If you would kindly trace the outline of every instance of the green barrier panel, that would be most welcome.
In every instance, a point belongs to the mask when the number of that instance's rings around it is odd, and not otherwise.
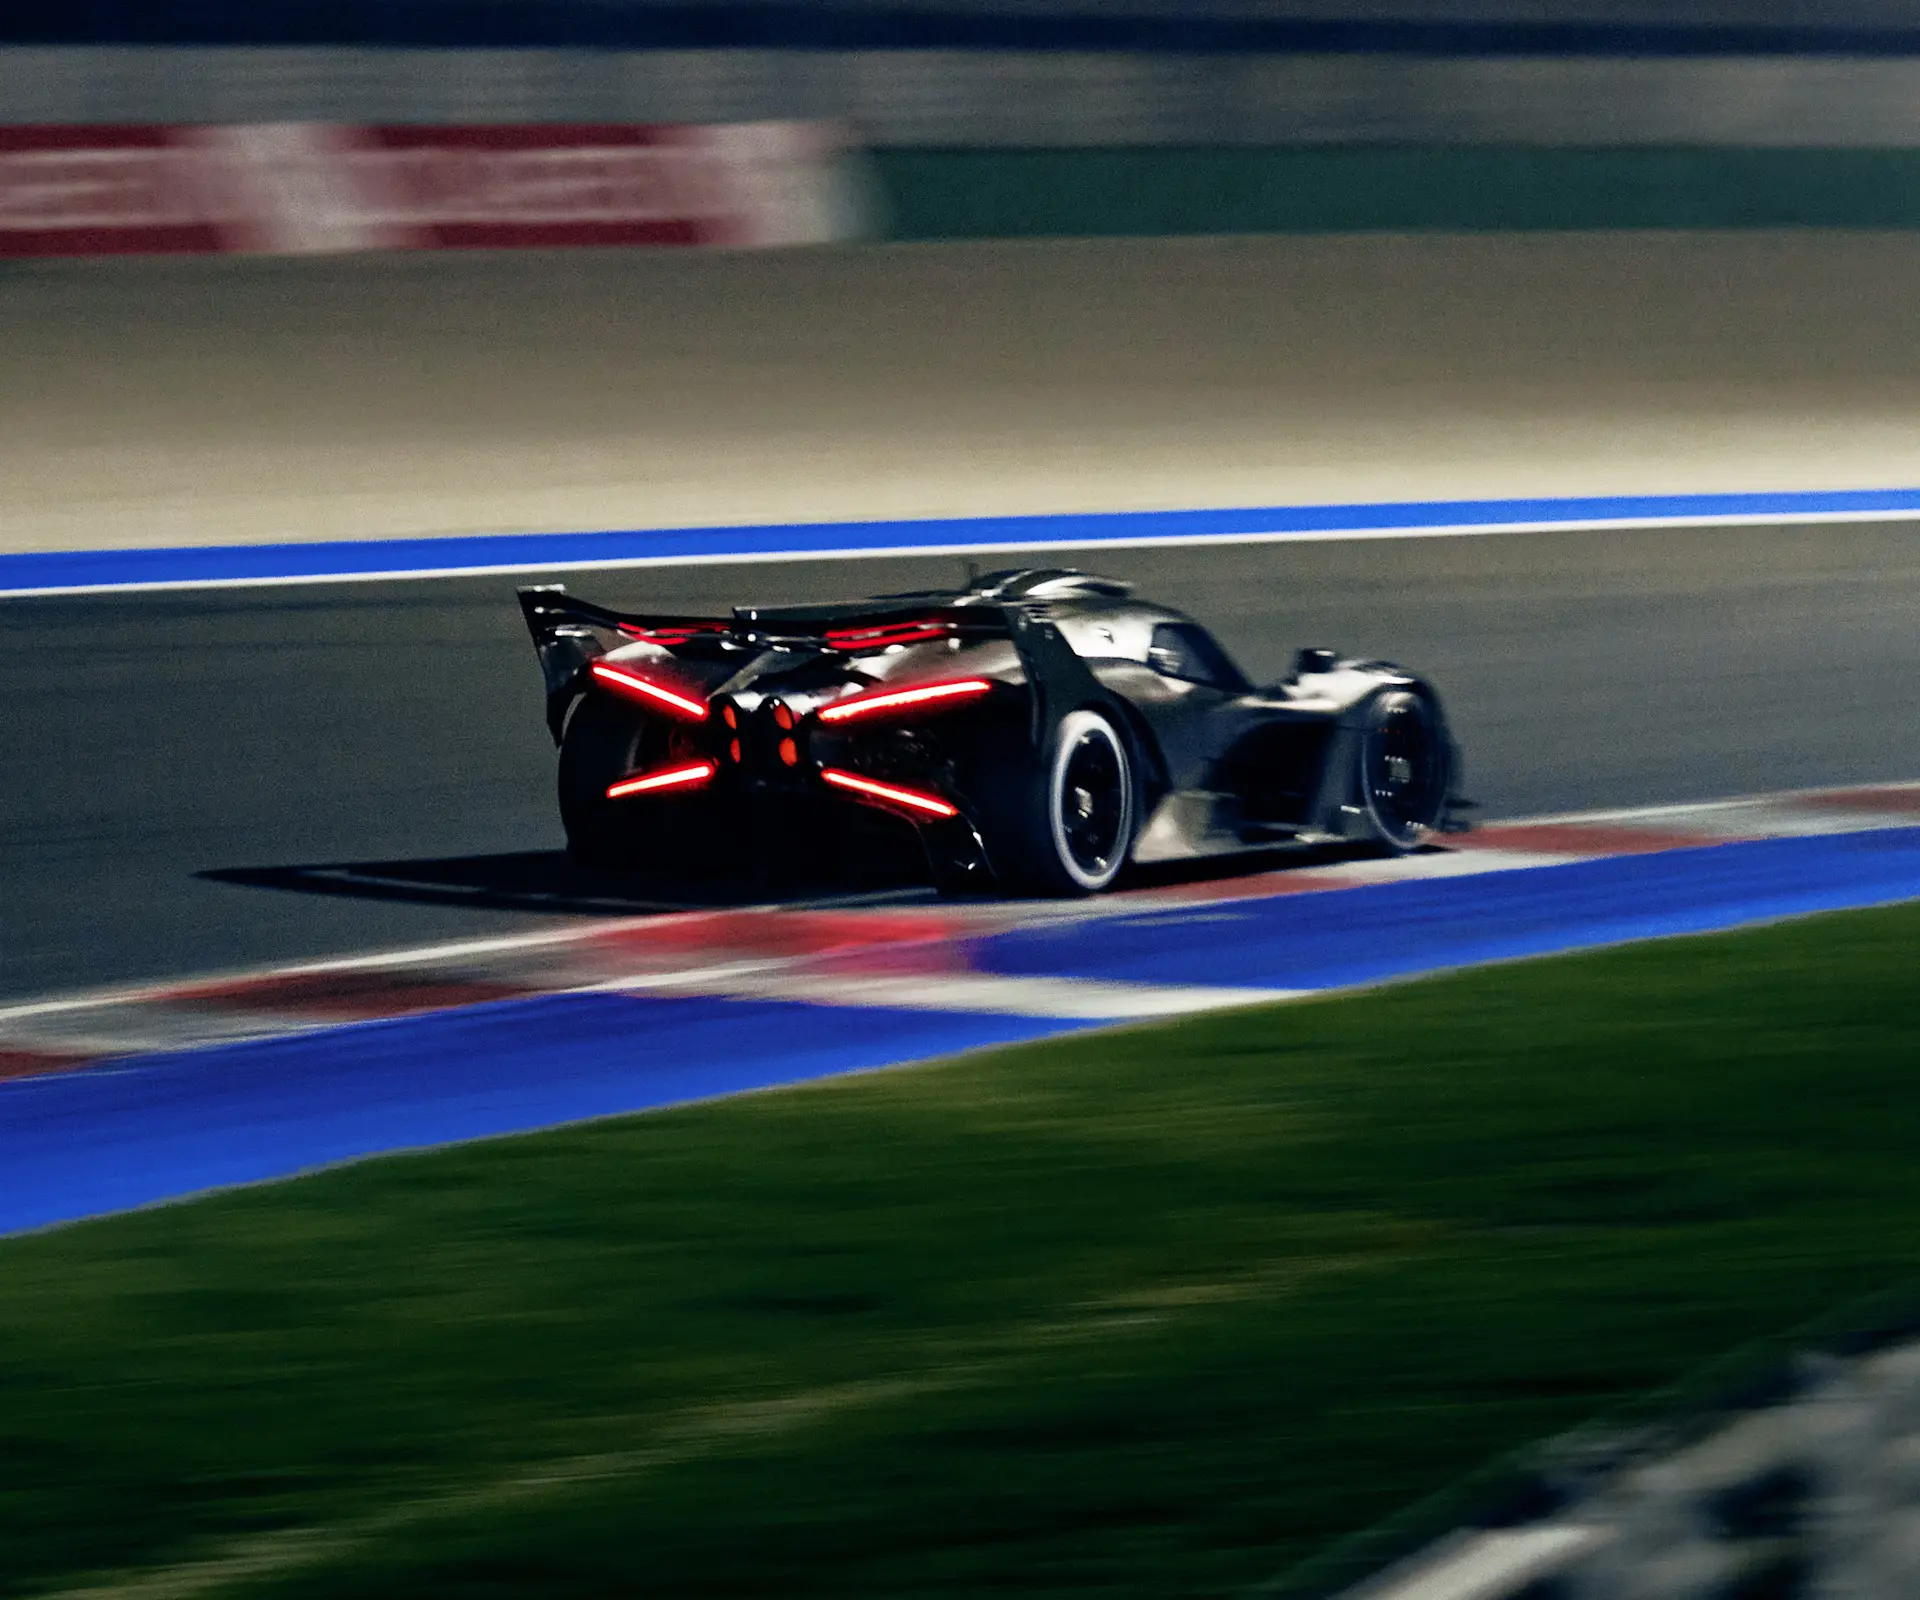
[[[1920,227],[1920,150],[1438,148],[1134,148],[1065,149],[879,149],[872,156],[891,236],[903,239],[1440,229],[1471,230],[1621,228]]]

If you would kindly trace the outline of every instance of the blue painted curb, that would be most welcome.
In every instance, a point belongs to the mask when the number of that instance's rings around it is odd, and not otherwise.
[[[1121,982],[1332,990],[1503,961],[1665,937],[1728,931],[1784,918],[1920,899],[1920,826],[1818,836],[1752,840],[1466,876],[1363,886],[1326,893],[1171,907],[1086,924],[1024,929],[988,936],[969,946],[974,969],[995,974]]]
[[[283,1178],[355,1159],[660,1108],[1072,1031],[1088,1024],[1050,1019],[712,999],[638,998],[598,993],[517,1000],[295,1036],[163,1054],[87,1071],[0,1083],[0,1236],[210,1191]]]
[[[1920,488],[1805,492],[1614,496],[1406,502],[653,529],[39,553],[0,555],[0,595],[20,596],[101,591],[299,583],[491,573],[539,573],[581,568],[793,558],[1434,534],[1466,534],[1586,525],[1625,527],[1745,520],[1816,522],[1920,517]]]

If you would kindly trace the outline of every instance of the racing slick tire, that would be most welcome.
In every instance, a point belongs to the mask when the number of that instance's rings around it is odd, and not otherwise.
[[[983,839],[997,879],[1004,890],[1022,895],[1068,897],[1099,893],[1112,885],[1129,858],[1137,822],[1137,786],[1133,757],[1126,736],[1104,712],[1085,708],[1066,715],[1038,760],[1029,758],[1007,783],[996,786],[993,803],[983,808]]]
[[[1356,789],[1368,840],[1390,854],[1403,854],[1418,848],[1432,836],[1444,818],[1451,775],[1452,746],[1438,706],[1430,696],[1413,689],[1388,689],[1377,694],[1365,705],[1357,748]]]
[[[574,707],[563,732],[558,765],[559,804],[570,853],[580,863],[595,867],[672,867],[678,871],[697,870],[701,858],[690,835],[696,830],[690,807],[708,799],[707,795],[641,797],[609,801],[605,790],[624,775],[665,765],[684,754],[679,727],[605,694],[588,692]]]

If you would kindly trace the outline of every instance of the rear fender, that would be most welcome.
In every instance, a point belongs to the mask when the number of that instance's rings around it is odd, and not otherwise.
[[[720,619],[624,613],[569,596],[562,585],[523,587],[516,593],[542,669],[546,695],[546,721],[555,743],[560,743],[569,711],[585,688],[584,671],[595,659],[612,652],[605,636],[612,635],[619,645],[650,644],[666,650],[694,635],[730,631],[731,624]]]
[[[1063,718],[1080,708],[1100,709],[1126,733],[1137,757],[1136,813],[1144,819],[1155,798],[1167,788],[1166,765],[1157,740],[1143,717],[1132,704],[1103,685],[1050,619],[1010,607],[1007,619],[1032,691],[1031,743],[1036,752],[1047,750]]]
[[[591,661],[606,653],[606,646],[592,624],[575,611],[581,602],[568,602],[561,587],[520,588],[517,595],[536,651],[544,682],[547,725],[556,746],[561,742],[568,712],[579,695],[583,671]]]

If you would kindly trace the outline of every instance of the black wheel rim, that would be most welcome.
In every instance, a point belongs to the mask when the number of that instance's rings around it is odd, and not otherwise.
[[[1368,736],[1365,769],[1368,802],[1382,829],[1397,842],[1411,843],[1434,824],[1441,800],[1442,766],[1432,718],[1425,702],[1412,694],[1394,696],[1382,704]]]
[[[1127,812],[1124,769],[1118,752],[1110,737],[1093,728],[1082,733],[1061,767],[1059,803],[1062,835],[1074,866],[1090,878],[1098,878],[1109,871],[1121,847]]]

